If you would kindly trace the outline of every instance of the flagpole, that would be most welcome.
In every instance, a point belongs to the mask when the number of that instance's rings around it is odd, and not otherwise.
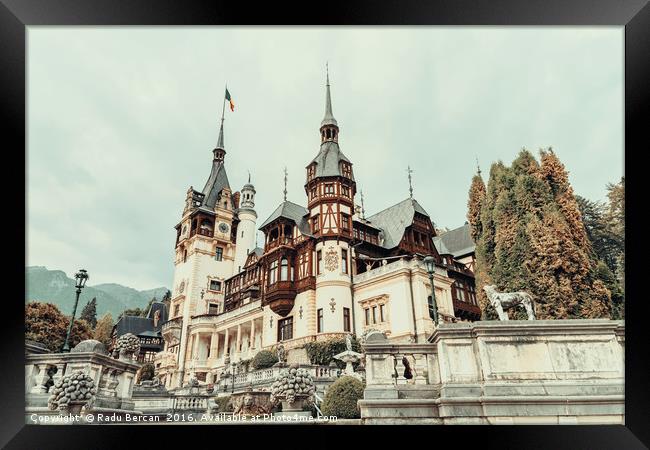
[[[223,99],[222,112],[222,116],[221,120],[222,124],[223,124],[225,112],[225,96],[227,89],[227,85],[226,83],[225,87]]]

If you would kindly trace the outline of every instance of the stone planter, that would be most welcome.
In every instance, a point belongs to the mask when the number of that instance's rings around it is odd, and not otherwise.
[[[80,414],[82,409],[86,404],[88,402],[69,402],[63,412],[66,412],[73,415],[78,415]]]
[[[287,402],[289,401],[283,400],[281,401],[282,407],[282,412],[291,412],[302,411],[304,406],[305,399],[303,398],[296,398],[296,400],[292,403]]]

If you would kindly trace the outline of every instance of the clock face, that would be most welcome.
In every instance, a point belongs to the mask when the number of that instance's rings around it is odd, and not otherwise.
[[[227,233],[229,229],[228,225],[227,224],[222,222],[222,223],[219,224],[219,230],[223,233]]]

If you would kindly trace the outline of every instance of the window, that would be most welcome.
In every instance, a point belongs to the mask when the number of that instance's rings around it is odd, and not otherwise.
[[[377,323],[377,308],[378,307],[374,306],[372,308],[372,323],[375,324]]]
[[[342,186],[342,195],[346,197],[350,197],[350,191],[349,187],[345,186]]]
[[[210,303],[208,307],[208,313],[211,314],[217,314],[219,310],[218,305],[219,304]]]
[[[319,219],[318,215],[317,215],[312,218],[312,228],[313,232],[318,232],[319,230]]]
[[[385,322],[384,310],[384,306],[382,303],[380,306],[379,304],[380,320],[381,322]]]
[[[322,251],[318,250],[320,251],[317,251],[317,274],[321,274],[323,270]]]
[[[290,316],[284,319],[278,320],[278,341],[282,341],[294,338],[293,337],[293,317]]]
[[[350,178],[351,178],[351,167],[349,164],[343,163],[341,164],[343,176]]]
[[[330,183],[329,183],[325,185],[324,191],[325,195],[334,195],[335,191],[334,184]]]
[[[183,262],[186,262],[187,258],[187,250],[184,250],[183,253]]]
[[[345,333],[350,331],[350,309],[345,307],[343,309],[343,325]]]
[[[311,198],[311,199],[315,199],[317,196],[317,189],[316,187],[312,187],[310,192]]]
[[[209,286],[209,290],[214,291],[221,291],[222,283],[221,281],[217,280],[210,280]]]
[[[276,282],[277,274],[277,270],[278,264],[277,260],[276,260],[271,263],[268,274],[268,284],[270,285],[275,283]]]
[[[317,332],[319,333],[323,332],[323,310],[322,308],[317,310]]]
[[[341,254],[341,260],[342,272],[345,274],[349,273],[348,272],[348,262],[347,251],[346,249],[342,249]]]
[[[173,313],[174,317],[175,317],[179,315],[179,306],[181,305],[176,304],[174,307],[174,315]]]
[[[282,258],[280,266],[280,281],[287,281],[288,279],[288,262],[287,258]]]
[[[365,308],[364,310],[365,314],[365,323],[366,325],[370,325],[370,312],[369,308]]]
[[[223,248],[221,247],[216,247],[215,252],[215,260],[218,261],[222,261],[223,259]]]
[[[342,228],[345,230],[349,230],[350,226],[350,219],[349,215],[345,214],[343,214],[341,215],[342,219]]]

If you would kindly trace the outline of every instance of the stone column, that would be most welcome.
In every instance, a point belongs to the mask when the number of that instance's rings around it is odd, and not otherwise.
[[[37,394],[47,393],[47,388],[46,390],[45,384],[49,377],[47,373],[48,365],[46,364],[40,364],[36,367],[38,371],[34,379],[36,384],[32,387],[30,392]]]
[[[255,319],[251,320],[251,325],[249,343],[249,349],[254,351],[255,347]]]
[[[238,324],[237,327],[237,334],[235,351],[236,353],[240,353],[241,343],[241,324]]]
[[[218,356],[218,351],[219,335],[217,332],[213,332],[211,336],[210,347],[210,358],[214,360],[216,360]]]
[[[224,357],[225,359],[225,355],[229,353],[229,329],[226,329],[225,332],[224,351]]]
[[[395,354],[395,358],[396,366],[395,368],[397,372],[397,378],[396,383],[399,384],[406,384],[407,380],[404,376],[405,366],[402,361],[403,355],[399,354]]]
[[[200,335],[201,334],[197,333],[193,335],[194,342],[193,340],[193,342],[192,359],[197,360],[198,360],[199,356]]]

